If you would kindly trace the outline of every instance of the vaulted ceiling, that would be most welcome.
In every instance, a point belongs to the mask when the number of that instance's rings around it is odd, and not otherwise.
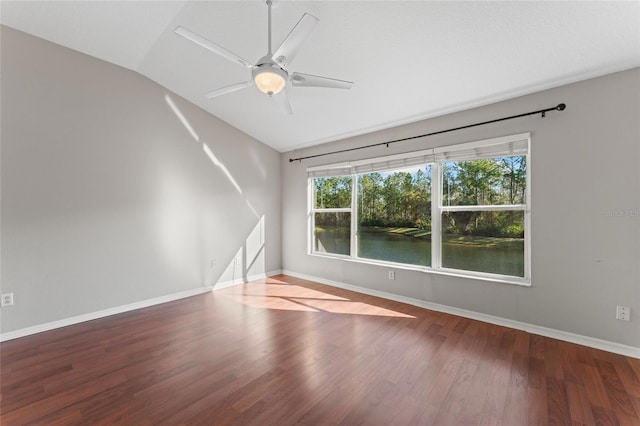
[[[267,96],[253,86],[209,100],[202,95],[208,91],[252,79],[250,70],[214,54],[173,33],[180,25],[222,46],[253,63],[267,52],[267,7],[264,1],[1,1],[0,23],[141,73],[253,137],[283,152],[473,107],[640,65],[640,2],[584,2],[574,1],[550,2],[319,1],[276,1],[273,11],[273,45],[277,47],[306,11],[320,20],[290,66],[291,70],[356,82],[351,90],[293,87],[287,89],[294,115],[287,115]]]

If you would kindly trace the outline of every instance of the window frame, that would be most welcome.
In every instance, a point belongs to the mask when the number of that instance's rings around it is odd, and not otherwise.
[[[441,166],[443,162],[433,164],[433,167],[438,170],[438,183],[440,194],[436,203],[432,203],[432,241],[436,239],[439,243],[437,253],[438,259],[435,269],[439,269],[445,272],[458,273],[462,271],[471,275],[481,277],[493,277],[497,280],[506,281],[516,280],[518,284],[525,284],[530,283],[530,201],[530,155],[523,155],[526,159],[525,192],[525,204],[519,204],[466,205],[444,206],[442,203],[444,199],[444,194],[442,193],[443,171]],[[442,215],[447,212],[481,212],[484,211],[488,212],[499,211],[514,211],[523,212],[524,220],[524,276],[522,277],[469,270],[464,270],[449,268],[442,266]],[[436,230],[434,231],[433,219],[434,215],[438,217],[439,222]],[[437,237],[434,237],[434,233],[438,233]],[[505,158],[503,156],[493,158]]]
[[[316,194],[315,190],[314,179],[322,177],[309,178],[308,181],[309,228],[308,249],[308,253],[316,255],[344,258],[352,258],[354,251],[354,238],[350,237],[350,254],[346,255],[337,253],[322,252],[314,250],[315,232],[315,219],[316,213],[351,213],[350,233],[351,237],[353,234],[353,223],[354,215],[353,211],[354,207],[354,187],[355,177],[351,176],[352,181],[351,186],[351,200],[350,207],[342,208],[316,208]],[[339,176],[350,176],[348,175],[336,175]]]
[[[425,268],[431,269],[431,266],[425,266],[420,264],[395,262],[390,260],[386,260],[373,258],[361,257],[358,248],[360,247],[359,242],[360,233],[358,232],[359,228],[359,221],[357,200],[358,192],[357,194],[358,187],[356,186],[355,190],[352,194],[353,208],[355,213],[353,215],[353,225],[352,232],[355,230],[354,246],[352,246],[352,251],[355,255],[353,257],[355,261],[360,261],[366,263],[382,264],[403,269],[415,270],[416,269],[421,270]],[[359,183],[360,177],[366,174],[377,172],[375,171],[368,172],[365,172],[354,175],[354,185],[358,185]],[[401,172],[406,171],[406,167],[401,167],[397,169],[386,170],[389,172]],[[433,182],[433,168],[429,172],[429,176]],[[433,199],[430,199],[431,209],[431,214],[433,214]],[[420,166],[434,165],[432,163],[425,163]],[[433,238],[429,245],[433,246]],[[431,194],[433,191],[433,185],[431,188]],[[433,255],[431,259],[433,262]]]
[[[339,164],[317,166],[308,168],[308,249],[307,254],[315,256],[334,258],[368,264],[388,266],[400,269],[415,270],[430,273],[527,286],[531,284],[531,135],[527,133],[519,134],[424,150]],[[359,176],[367,173],[385,171],[392,172],[413,165],[431,165],[431,267],[358,257],[358,223],[357,188]],[[448,268],[442,266],[442,215],[447,212],[458,212],[461,211],[522,211],[524,216],[524,277],[496,274],[477,271]],[[478,205],[443,206],[443,163],[487,158],[500,158],[511,156],[522,156],[526,157],[525,195],[524,204]],[[314,251],[315,216],[316,212],[351,212],[351,220],[350,255],[345,255]],[[314,179],[330,176],[352,176],[351,204],[349,208],[315,209],[315,194]],[[497,155],[491,155],[491,146],[513,146],[514,143],[520,143],[517,153],[511,154],[502,152]],[[380,168],[379,164],[394,165]],[[484,149],[489,149],[483,154],[477,154]],[[526,140],[526,148],[521,147]],[[456,151],[461,157],[455,157]],[[453,158],[447,158],[453,152]],[[352,173],[345,173],[348,169]]]

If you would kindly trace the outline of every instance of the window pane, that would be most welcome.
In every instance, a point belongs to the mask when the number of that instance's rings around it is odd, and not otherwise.
[[[479,212],[445,212],[442,216],[442,267],[524,277],[524,211],[489,211]]]
[[[350,228],[351,216],[351,212],[320,212],[315,214],[314,246],[313,250],[317,252],[350,255],[350,243],[351,233]]]
[[[328,208],[351,208],[351,194],[352,176],[336,176],[338,177],[318,178],[314,178],[315,204],[315,209]]]
[[[358,175],[358,257],[427,266],[431,266],[431,165],[389,172]]]
[[[526,188],[526,156],[513,156],[499,158],[443,163],[442,168],[442,182],[443,206],[470,205],[491,205],[524,204]]]

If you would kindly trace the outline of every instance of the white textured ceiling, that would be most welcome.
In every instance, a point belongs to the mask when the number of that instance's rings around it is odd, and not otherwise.
[[[5,1],[0,2],[0,23],[139,72],[259,140],[282,152],[464,109],[640,65],[640,1],[619,2],[544,2],[318,1],[278,1],[273,11],[273,40],[275,49],[306,11],[320,20],[289,68],[295,71],[354,81],[351,91],[296,87],[288,90],[294,115],[285,115],[273,101],[253,87],[208,100],[201,95],[216,88],[251,79],[249,70],[215,55],[173,33],[178,24],[223,46],[253,63],[267,52],[266,4],[259,0],[231,1]]]

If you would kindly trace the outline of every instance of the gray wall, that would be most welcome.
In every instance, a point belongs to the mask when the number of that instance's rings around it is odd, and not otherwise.
[[[1,293],[14,292],[15,306],[2,308],[2,333],[231,280],[277,270],[281,268],[280,154],[203,111],[139,74],[2,26],[1,87],[2,102],[1,155]],[[194,133],[187,130],[179,115],[188,122]],[[209,147],[214,160],[203,150],[203,143]]]
[[[459,113],[281,155],[138,74],[4,27],[1,36],[1,292],[14,292],[16,305],[1,309],[2,333],[153,298],[282,269],[634,346],[640,346],[640,219],[636,216],[611,217],[607,211],[640,211],[640,70],[635,69]],[[494,137],[532,131],[532,287],[525,287],[397,269],[395,281],[387,281],[387,268],[306,255],[306,167]],[[564,112],[506,122],[392,146],[289,164],[288,158],[409,136],[550,106],[566,101],[568,108]],[[615,321],[615,306],[621,304],[632,307],[632,322]],[[205,144],[214,156],[213,160],[202,148]],[[193,133],[186,128],[180,115],[189,123]]]
[[[554,89],[479,108],[282,155],[283,203],[283,269],[290,271],[514,320],[633,346],[640,348],[640,219],[637,215],[640,209],[640,69],[631,70]],[[387,267],[324,258],[306,255],[306,168],[313,165],[345,161],[513,134],[532,132],[531,162],[532,192],[532,287],[526,287],[398,269],[395,282],[387,279]],[[545,119],[535,116],[465,130],[412,142],[290,163],[289,158],[396,139],[554,106],[562,102],[567,104],[566,111],[549,113]],[[623,322],[615,319],[616,304],[632,307],[632,322]],[[622,217],[609,216],[610,210],[625,212]]]

